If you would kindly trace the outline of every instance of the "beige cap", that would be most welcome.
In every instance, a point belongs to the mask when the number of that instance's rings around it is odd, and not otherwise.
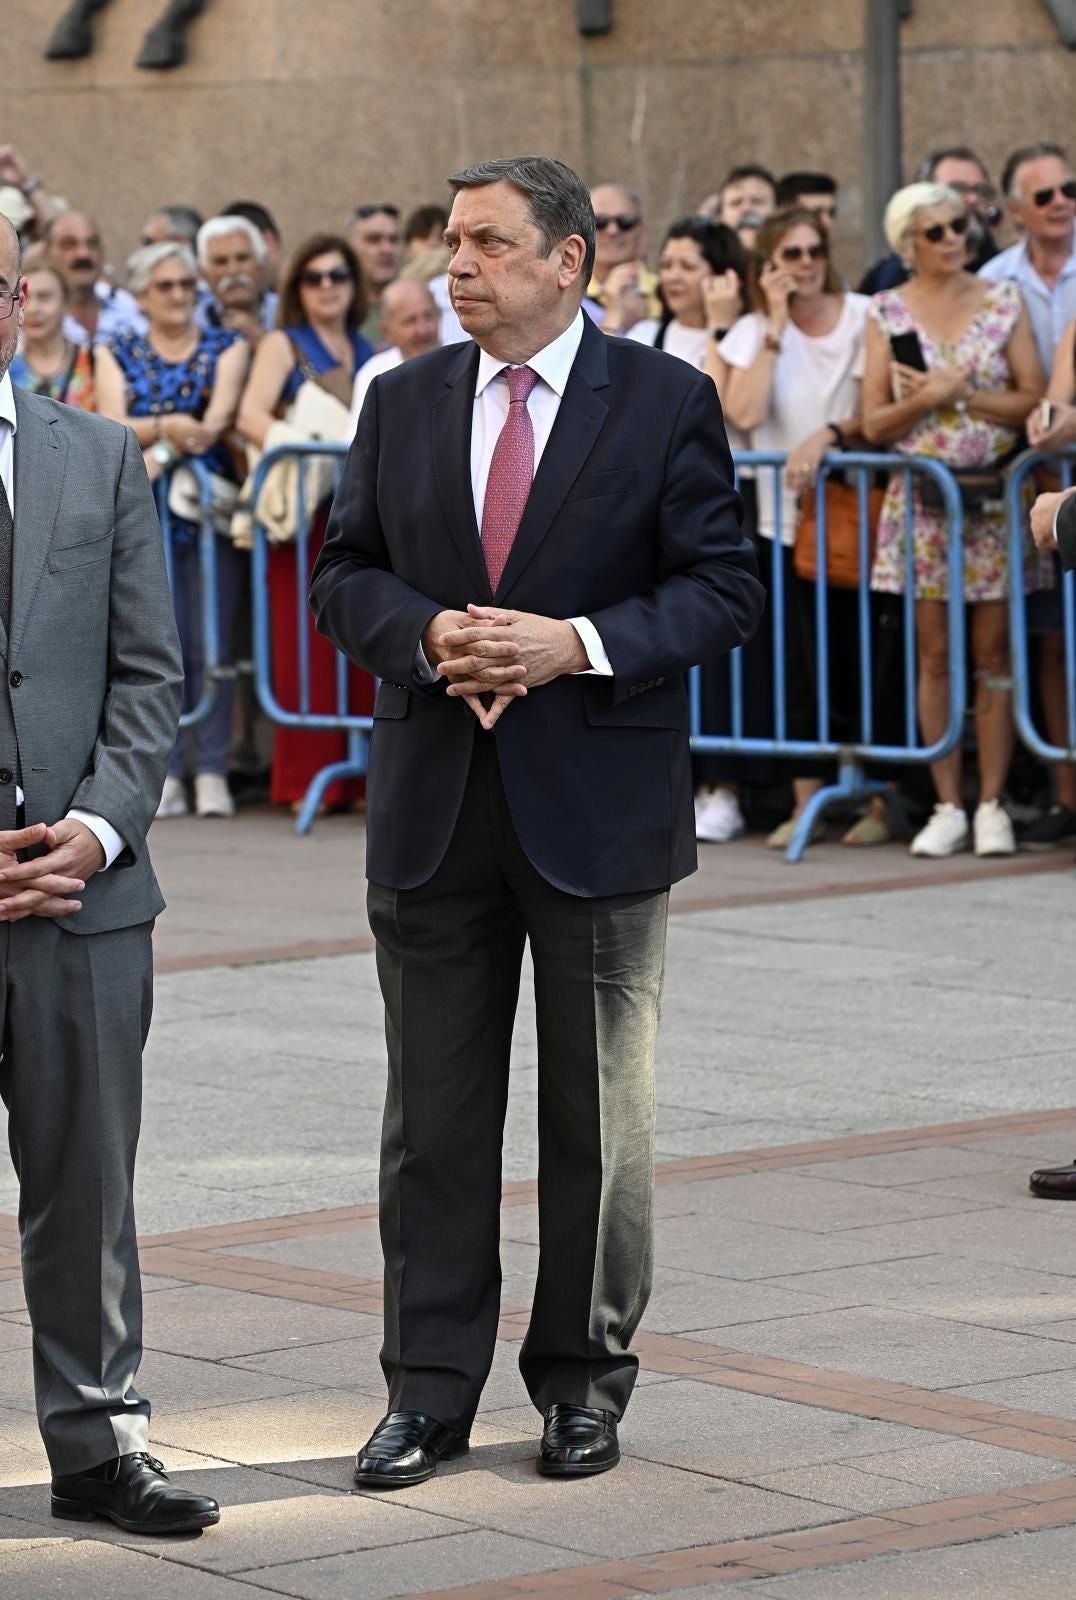
[[[0,190],[0,213],[8,218],[18,232],[35,216],[34,207],[19,188],[9,185],[1,185]]]

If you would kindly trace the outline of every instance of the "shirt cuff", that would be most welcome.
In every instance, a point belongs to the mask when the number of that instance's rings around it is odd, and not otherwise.
[[[105,862],[100,871],[106,871],[126,848],[125,840],[104,818],[94,813],[75,808],[68,812],[67,819],[81,822],[97,837],[105,853]]]
[[[575,617],[568,619],[580,638],[590,663],[588,668],[575,675],[597,675],[609,677],[614,676],[613,668],[605,649],[598,631],[592,622],[587,617]]]
[[[440,676],[430,664],[420,640],[417,647],[413,666],[413,670],[416,681],[423,685],[433,685],[441,682]]]

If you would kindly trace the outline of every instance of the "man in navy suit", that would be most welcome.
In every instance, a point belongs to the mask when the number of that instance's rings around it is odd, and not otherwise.
[[[456,195],[446,236],[453,306],[474,343],[441,349],[375,379],[363,408],[311,589],[318,628],[355,662],[379,676],[367,796],[369,910],[386,1013],[389,1080],[382,1146],[381,1226],[386,1266],[384,1366],[391,1410],[357,1458],[356,1481],[369,1488],[413,1484],[430,1476],[439,1460],[462,1454],[494,1351],[498,1323],[500,1159],[511,1041],[525,942],[534,962],[538,1041],[540,1270],[520,1370],[545,1423],[538,1467],[549,1476],[578,1477],[617,1465],[617,1428],[638,1372],[629,1344],[647,1302],[651,1276],[655,1044],[661,995],[669,886],[697,867],[684,671],[749,639],[764,603],[746,540],[715,386],[685,362],[600,332],[579,310],[593,264],[595,229],[589,191],[569,168],[546,157],[486,161],[449,179]]]

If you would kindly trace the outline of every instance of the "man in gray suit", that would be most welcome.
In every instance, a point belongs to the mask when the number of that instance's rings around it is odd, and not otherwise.
[[[32,1326],[38,1419],[53,1474],[52,1514],[81,1522],[103,1516],[132,1532],[174,1532],[204,1527],[220,1518],[215,1501],[173,1488],[147,1450],[149,1406],[133,1388],[141,1353],[141,1300],[132,1193],[141,1096],[141,1057],[152,1009],[152,925],[163,904],[145,846],[176,732],[182,673],[158,523],[144,467],[131,430],[13,388],[9,376],[26,296],[15,231],[0,217],[0,1078],[19,1190],[25,1296]]]

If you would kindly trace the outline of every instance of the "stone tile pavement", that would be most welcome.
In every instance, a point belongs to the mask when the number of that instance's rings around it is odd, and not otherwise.
[[[161,829],[155,852],[173,905],[160,927],[158,1014],[147,1065],[147,1106],[140,1183],[147,1354],[140,1381],[155,1402],[154,1443],[177,1481],[207,1486],[227,1508],[221,1526],[196,1539],[153,1541],[51,1521],[30,1383],[29,1336],[19,1284],[14,1185],[0,1179],[0,1595],[5,1600],[153,1596],[190,1600],[454,1595],[460,1600],[598,1600],[649,1594],[807,1600],[1012,1596],[1069,1579],[1076,1550],[1076,1213],[1027,1196],[1028,1166],[1076,1152],[1071,862],[926,864],[823,848],[796,870],[748,845],[710,853],[673,921],[659,1080],[658,1261],[654,1296],[637,1343],[643,1372],[624,1427],[625,1463],[611,1476],[565,1485],[538,1479],[532,1464],[541,1421],[526,1401],[515,1364],[537,1263],[534,1148],[535,1058],[526,1005],[518,1029],[506,1141],[501,1339],[468,1456],[416,1490],[384,1496],[352,1492],[352,1454],[382,1411],[375,1181],[381,1071],[380,1018],[360,899],[356,829],[347,821],[295,842],[280,818],[244,816],[230,831],[187,822]]]

